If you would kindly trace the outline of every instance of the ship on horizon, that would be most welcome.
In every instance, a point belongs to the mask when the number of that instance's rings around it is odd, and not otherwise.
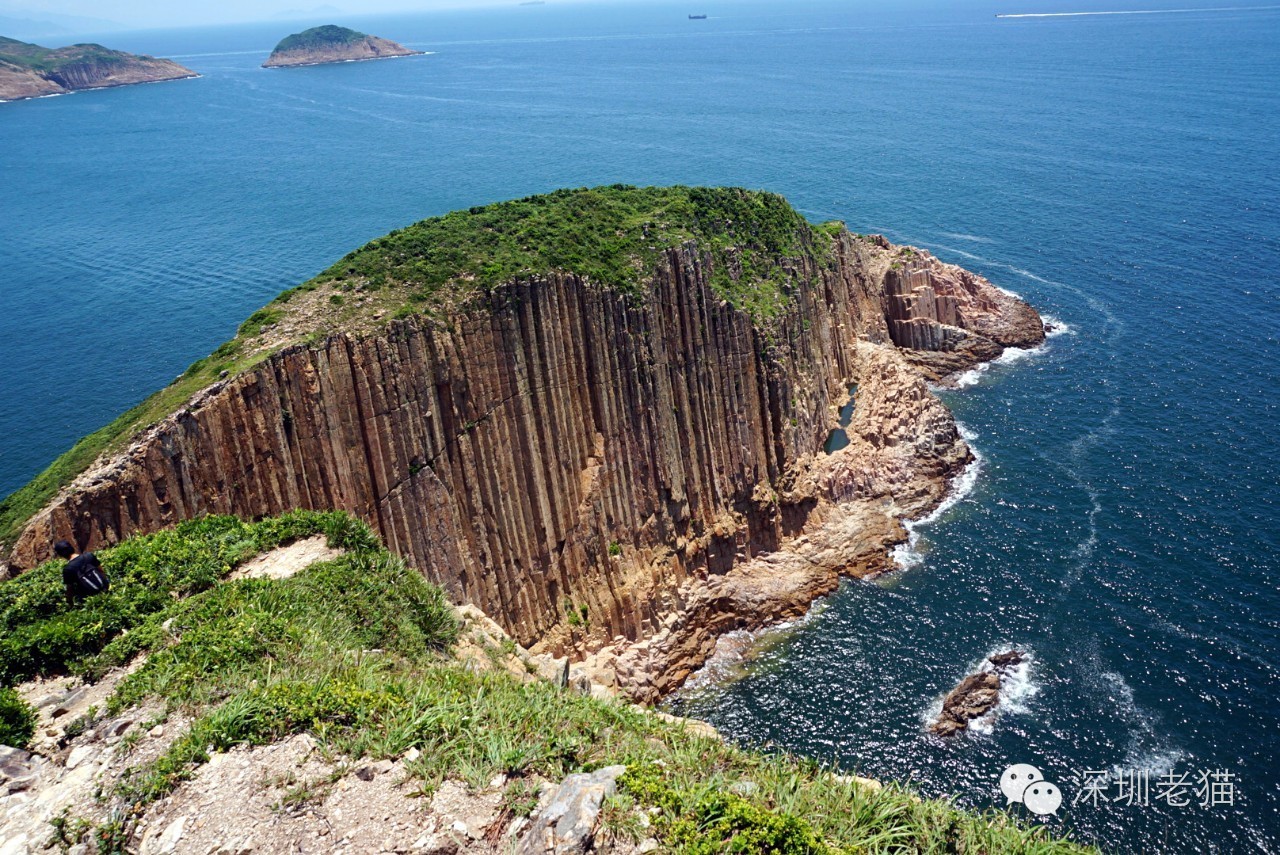
[[[707,14],[689,14],[688,17],[689,20],[704,20],[708,18]]]

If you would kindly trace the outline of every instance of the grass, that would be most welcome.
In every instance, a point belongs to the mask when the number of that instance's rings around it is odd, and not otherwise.
[[[213,516],[162,534],[133,539],[101,555],[117,582],[90,614],[115,617],[113,625],[130,629],[107,638],[85,633],[59,657],[63,667],[93,672],[146,651],[147,662],[122,681],[108,704],[110,714],[150,698],[188,713],[193,723],[157,760],[130,770],[108,799],[107,818],[91,831],[103,852],[123,851],[147,805],[173,791],[217,750],[272,742],[293,733],[310,732],[336,758],[398,758],[414,747],[420,752],[407,768],[425,794],[450,778],[480,789],[500,773],[507,776],[503,810],[516,817],[534,810],[535,781],[622,763],[628,770],[604,813],[612,834],[656,837],[669,852],[985,852],[1067,853],[1089,851],[1022,824],[1003,813],[972,814],[943,801],[925,801],[894,785],[876,791],[836,777],[819,763],[740,749],[627,705],[579,696],[542,681],[523,683],[501,669],[476,674],[447,653],[458,627],[441,591],[384,550],[363,524],[341,514],[296,513],[254,523]],[[60,635],[65,627],[85,627],[39,593],[58,584],[56,563],[0,586],[6,634],[30,640]],[[338,559],[313,565],[290,578],[223,581],[231,567],[265,548],[319,530],[350,550]],[[20,645],[0,649],[0,669],[10,677],[30,670],[31,652]],[[52,660],[42,661],[42,674],[58,671]],[[142,595],[143,585],[155,589],[157,598]]]
[[[634,293],[639,293],[666,249],[694,240],[711,257],[711,286],[720,296],[762,318],[775,316],[787,302],[793,276],[785,263],[828,246],[832,229],[816,230],[779,195],[733,188],[611,186],[560,191],[446,214],[395,231],[344,257],[308,285],[351,281],[375,290],[385,286],[407,287],[414,302],[428,305],[438,294],[489,289],[505,283],[558,271],[573,273],[595,283]]]
[[[71,672],[95,676],[125,661],[158,638],[159,624],[150,618],[176,609],[175,601],[209,589],[243,561],[267,549],[302,537],[324,533],[335,547],[366,549],[377,544],[377,538],[365,524],[338,512],[297,511],[251,524],[230,516],[211,516],[179,524],[175,529],[132,539],[98,554],[112,583],[110,592],[90,598],[77,608],[68,606],[63,595],[60,560],[53,560],[0,586],[0,685],[9,685],[35,676]]]
[[[32,70],[43,75],[55,74],[68,66],[82,64],[112,65],[125,63],[132,58],[129,54],[108,49],[100,45],[88,43],[53,49],[8,38],[0,37],[0,60]]]

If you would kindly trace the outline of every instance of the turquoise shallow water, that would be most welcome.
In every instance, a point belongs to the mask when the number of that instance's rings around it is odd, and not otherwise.
[[[781,191],[812,219],[839,218],[978,270],[1068,325],[1042,351],[989,368],[972,385],[945,394],[983,458],[969,493],[920,532],[913,567],[874,583],[847,585],[811,621],[776,638],[731,680],[691,689],[674,702],[744,741],[776,744],[981,807],[1002,803],[995,782],[1006,764],[1029,761],[1061,784],[1068,803],[1051,822],[1116,851],[1273,851],[1280,846],[1280,704],[1280,467],[1279,463],[1280,225],[1280,10],[997,21],[994,8],[833,3],[703,4],[709,20],[690,23],[685,6],[538,7],[345,22],[435,53],[419,58],[285,71],[259,69],[281,26],[121,34],[113,46],[175,57],[206,75],[199,80],[0,105],[0,365],[0,493],[21,485],[58,453],[228,338],[246,314],[363,241],[426,215],[568,185],[624,182],[737,184]],[[983,733],[944,744],[921,733],[928,710],[978,659],[1006,644],[1030,648],[1035,659],[1016,702]],[[1182,807],[1071,803],[1086,769],[1159,774],[1232,773],[1235,804]],[[1041,1],[1016,11],[1056,11]]]

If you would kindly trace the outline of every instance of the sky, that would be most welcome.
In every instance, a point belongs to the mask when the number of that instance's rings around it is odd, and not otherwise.
[[[48,22],[63,26],[107,22],[125,28],[174,27],[310,17],[316,14],[357,13],[362,16],[390,12],[509,5],[515,0],[224,0],[196,2],[176,2],[170,0],[16,0],[0,0],[0,17]]]

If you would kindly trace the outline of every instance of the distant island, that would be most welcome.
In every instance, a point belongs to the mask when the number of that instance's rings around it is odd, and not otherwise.
[[[397,43],[349,29],[333,25],[325,25],[288,36],[278,44],[267,61],[263,64],[263,68],[291,67],[416,55],[424,53],[408,49]]]
[[[170,60],[112,50],[97,44],[80,44],[53,49],[0,36],[0,102],[62,94],[74,91],[198,77],[198,73]]]

